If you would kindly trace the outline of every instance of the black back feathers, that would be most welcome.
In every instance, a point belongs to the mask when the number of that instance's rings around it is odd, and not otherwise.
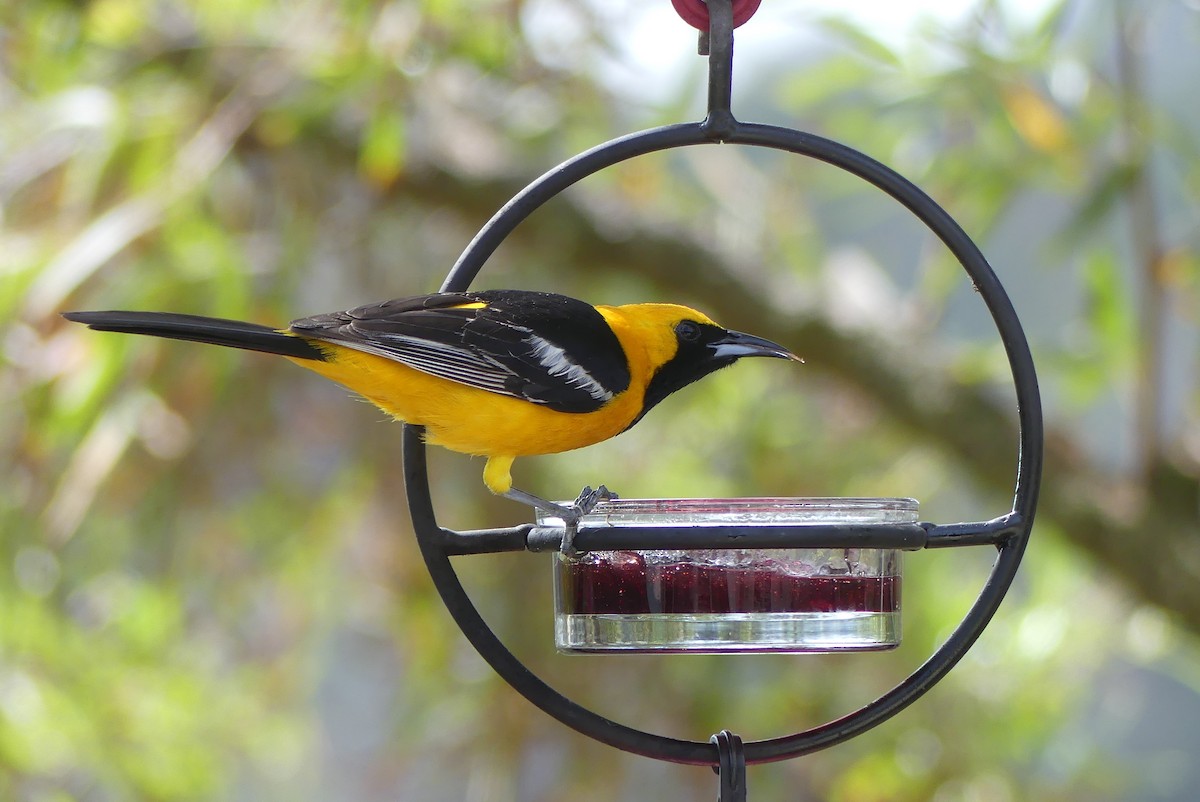
[[[326,341],[392,359],[421,371],[466,385],[540,404],[557,411],[580,413],[597,410],[630,385],[629,365],[619,341],[600,313],[589,304],[562,295],[518,290],[496,290],[479,292],[445,293],[404,298],[294,321],[290,329],[302,336]]]

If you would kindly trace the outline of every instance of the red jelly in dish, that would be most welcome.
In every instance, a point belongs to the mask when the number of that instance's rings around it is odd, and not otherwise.
[[[676,562],[649,566],[640,552],[621,551],[586,554],[567,562],[562,579],[564,609],[567,613],[592,615],[642,613],[806,613],[857,612],[891,613],[899,610],[900,576],[833,575],[796,575],[777,565],[748,568],[686,562]]]

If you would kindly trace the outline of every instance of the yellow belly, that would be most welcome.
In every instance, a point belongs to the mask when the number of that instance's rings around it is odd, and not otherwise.
[[[422,373],[397,362],[344,347],[321,343],[321,348],[330,354],[330,361],[291,360],[353,390],[399,420],[426,427],[426,441],[458,452],[486,456],[525,456],[561,452],[597,443],[624,431],[641,410],[643,388],[632,388],[594,413],[561,413],[540,405],[470,387]]]

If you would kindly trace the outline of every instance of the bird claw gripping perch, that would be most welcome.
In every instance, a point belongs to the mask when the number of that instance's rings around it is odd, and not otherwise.
[[[619,495],[602,485],[594,489],[586,485],[575,500],[569,505],[558,504],[516,488],[511,488],[500,495],[513,501],[531,506],[563,521],[564,533],[559,548],[565,554],[576,554],[573,544],[580,520],[589,513],[601,502],[618,499]]]
[[[563,516],[564,526],[564,533],[560,549],[565,554],[571,555],[576,553],[573,543],[577,533],[579,521],[593,510],[600,502],[614,500],[620,497],[603,484],[594,489],[586,485],[569,508],[564,508],[565,512]]]

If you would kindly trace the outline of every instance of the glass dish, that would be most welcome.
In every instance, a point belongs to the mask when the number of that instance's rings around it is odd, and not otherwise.
[[[823,652],[891,649],[900,642],[901,553],[894,549],[806,548],[802,549],[731,549],[608,551],[554,555],[555,625],[556,646],[562,652]],[[588,526],[810,526],[818,524],[916,523],[919,505],[911,498],[741,498],[737,499],[619,499],[600,503],[580,524]],[[538,524],[561,525],[561,520],[539,512]]]

